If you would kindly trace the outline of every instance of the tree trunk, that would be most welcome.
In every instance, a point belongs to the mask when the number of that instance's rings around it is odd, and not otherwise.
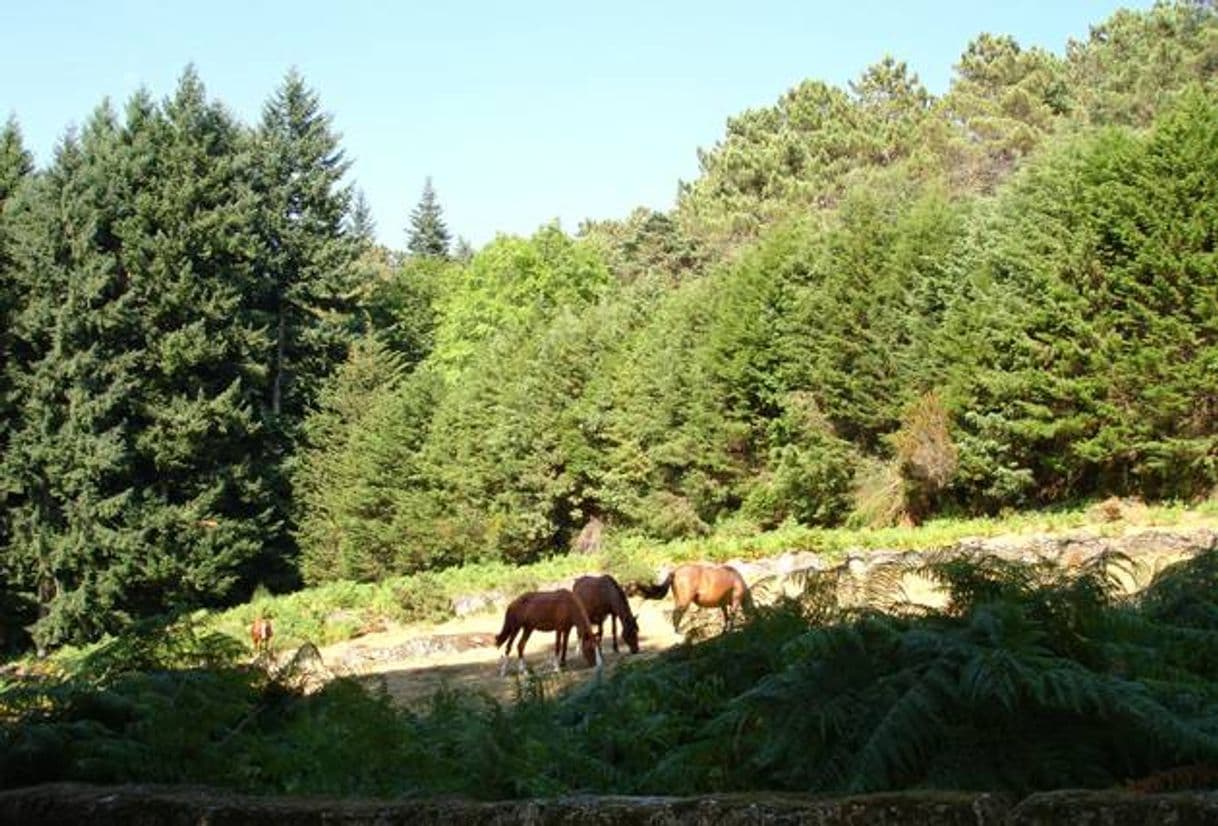
[[[276,366],[272,389],[272,411],[275,416],[279,415],[281,411],[282,384],[285,367],[286,329],[285,313],[282,303],[278,309],[278,325]]]

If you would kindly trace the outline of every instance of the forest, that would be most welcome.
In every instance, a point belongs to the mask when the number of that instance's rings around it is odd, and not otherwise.
[[[10,655],[107,640],[164,618],[335,581],[368,582],[480,563],[524,564],[566,553],[587,528],[658,542],[793,526],[882,526],[1046,508],[1116,495],[1168,502],[1201,502],[1218,491],[1218,11],[1212,2],[1179,0],[1113,15],[1060,55],[988,33],[965,45],[946,93],[933,96],[901,60],[884,56],[844,88],[806,79],[768,105],[732,116],[670,208],[494,239],[477,250],[452,236],[430,181],[411,215],[408,249],[383,248],[322,101],[294,70],[267,99],[259,123],[240,123],[188,67],[171,96],[102,103],[64,136],[47,166],[35,169],[15,118],[0,133],[0,643]],[[1182,592],[1213,610],[1204,592],[1169,582],[1136,609],[1115,607],[1096,572],[1036,589],[1011,571],[942,572],[961,591],[950,616],[926,619],[858,617],[800,636],[829,609],[813,599],[662,665],[690,677],[725,657],[744,658],[733,679],[664,703],[667,676],[642,670],[556,707],[527,696],[515,710],[466,708],[469,698],[439,697],[434,715],[402,717],[374,700],[336,726],[436,776],[389,777],[390,756],[339,792],[465,792],[506,797],[571,790],[640,791],[734,787],[868,789],[906,785],[1045,786],[1001,762],[976,763],[990,736],[1027,747],[1005,757],[1050,772],[1078,763],[1065,735],[1046,746],[1014,735],[1027,719],[1074,733],[1146,742],[1153,752],[1115,755],[1076,782],[1133,776],[1188,754],[1218,757],[1215,701],[1156,695],[1171,678],[1196,687],[1214,678],[1213,617],[1178,613]],[[262,789],[327,788],[322,766],[237,760],[189,743],[175,765],[153,743],[123,757],[102,739],[77,777],[190,777]],[[978,726],[966,737],[936,711],[912,727],[921,737],[894,746],[845,721],[946,703],[934,669],[970,661],[1015,600],[1040,633],[1010,626],[1008,677],[966,697]],[[121,719],[132,710],[119,689],[101,710],[74,710],[14,737],[40,755],[82,719]],[[345,702],[341,686],[277,717],[277,736],[334,739],[306,728]],[[467,764],[472,744],[516,751],[538,771],[520,784]],[[233,714],[259,690],[246,675],[221,671],[189,681],[189,692],[255,691],[219,714]],[[1147,658],[1146,647],[1204,637],[1204,656]],[[777,722],[815,690],[826,710],[793,729]],[[647,744],[623,769],[614,726]],[[598,710],[608,693],[631,709],[628,726]],[[223,658],[223,644],[201,638],[194,656]],[[790,758],[812,744],[822,751],[815,768]],[[1120,651],[1099,641],[1104,629],[1126,632]],[[806,653],[786,667],[762,651]],[[1160,680],[1140,693],[1118,679]],[[162,690],[147,676],[130,695]],[[440,744],[419,762],[423,734]]]

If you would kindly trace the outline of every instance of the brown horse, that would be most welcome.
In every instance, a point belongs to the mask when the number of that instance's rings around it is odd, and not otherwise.
[[[748,586],[740,573],[730,566],[701,563],[687,563],[679,566],[669,573],[663,582],[654,586],[640,585],[637,589],[645,599],[662,599],[671,587],[675,603],[673,618],[674,631],[678,631],[682,616],[691,604],[706,608],[719,607],[723,613],[725,628],[731,628],[735,616],[745,609],[752,609],[752,599]]]
[[[603,624],[607,616],[611,618],[613,650],[618,652],[617,621],[621,619],[623,631],[623,638],[632,653],[639,653],[639,632],[637,620],[632,613],[626,595],[616,580],[607,574],[600,576],[584,576],[577,579],[573,586],[573,592],[586,609],[590,623],[596,626],[596,633],[598,644],[603,638]]]
[[[506,609],[503,627],[495,639],[496,647],[506,644],[499,674],[505,674],[513,642],[518,632],[522,632],[518,646],[519,672],[524,670],[524,651],[528,638],[534,630],[556,632],[554,665],[557,672],[565,664],[570,631],[573,625],[577,630],[583,655],[589,665],[601,666],[601,655],[584,606],[570,590],[562,589],[555,591],[527,593],[516,598]]]
[[[274,633],[272,624],[270,619],[266,617],[258,617],[253,622],[250,629],[251,638],[255,652],[260,653],[269,652],[271,649],[271,640]]]

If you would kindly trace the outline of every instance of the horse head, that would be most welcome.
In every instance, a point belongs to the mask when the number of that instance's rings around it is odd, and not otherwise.
[[[602,662],[599,643],[597,637],[594,633],[590,632],[581,636],[580,641],[582,653],[586,661],[589,666],[600,666]]]
[[[623,619],[623,638],[632,654],[637,654],[639,651],[639,630],[637,622],[631,615]]]

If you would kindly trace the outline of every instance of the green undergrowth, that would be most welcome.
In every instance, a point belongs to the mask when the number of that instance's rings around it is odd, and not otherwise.
[[[0,684],[0,787],[50,781],[202,783],[246,791],[399,797],[444,796],[501,799],[577,794],[675,794],[768,790],[837,794],[909,789],[969,789],[1021,794],[1055,788],[1103,788],[1176,776],[1180,768],[1218,765],[1218,550],[1165,569],[1140,595],[1124,596],[1118,581],[1134,561],[1111,553],[1071,570],[988,558],[941,560],[919,569],[942,585],[950,598],[942,608],[844,601],[833,570],[808,577],[802,595],[755,609],[734,632],[696,627],[690,641],[653,658],[632,660],[565,692],[551,679],[518,678],[515,702],[502,703],[485,694],[442,690],[424,710],[396,709],[384,691],[344,678],[305,693],[294,662],[280,669],[247,666],[229,639],[181,620],[163,634],[136,632],[98,647],[61,678]]]

